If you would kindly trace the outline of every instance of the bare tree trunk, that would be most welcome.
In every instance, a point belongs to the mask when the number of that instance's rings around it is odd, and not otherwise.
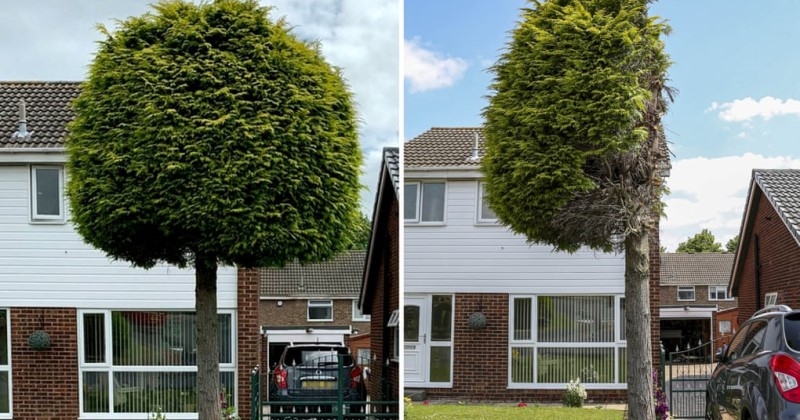
[[[625,308],[627,351],[628,414],[627,418],[641,420],[655,419],[655,407],[653,399],[652,380],[652,352],[650,323],[651,319],[649,296],[649,250],[648,235],[646,228],[642,228],[640,233],[630,233],[625,240],[625,257],[626,261],[625,280],[625,293],[626,299]]]
[[[219,344],[217,302],[217,265],[216,258],[208,256],[197,256],[195,261],[196,279],[196,327],[197,355],[196,359],[198,368],[197,379],[198,406],[199,420],[221,420],[221,412],[219,374]]]

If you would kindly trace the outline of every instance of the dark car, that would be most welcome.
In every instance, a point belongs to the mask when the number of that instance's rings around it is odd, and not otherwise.
[[[278,362],[271,373],[270,388],[271,411],[279,413],[338,413],[340,410],[337,402],[341,391],[342,402],[341,411],[346,414],[353,413],[363,413],[366,394],[361,367],[356,364],[347,347],[336,344],[291,344],[285,348]]]
[[[709,380],[706,393],[706,419],[746,419],[750,420],[773,419],[800,419],[800,311],[795,311],[784,305],[774,305],[760,310],[741,326],[726,350],[716,357],[718,363]]]

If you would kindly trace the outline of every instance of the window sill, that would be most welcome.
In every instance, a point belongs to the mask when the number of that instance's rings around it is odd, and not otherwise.
[[[333,319],[307,319],[307,322],[333,322]]]
[[[492,221],[477,221],[475,224],[475,226],[501,226],[501,224],[496,220]]]
[[[405,226],[444,226],[447,224],[444,222],[420,222],[410,221],[406,221],[404,222]]]
[[[33,225],[63,225],[67,223],[66,220],[60,219],[32,219],[28,222]]]

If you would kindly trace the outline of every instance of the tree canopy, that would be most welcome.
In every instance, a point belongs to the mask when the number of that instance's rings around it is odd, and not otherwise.
[[[736,235],[736,236],[730,239],[726,244],[726,251],[730,253],[734,253],[736,250],[738,246],[739,242],[739,235]]]
[[[279,266],[291,261],[310,262],[325,259],[352,246],[360,216],[358,181],[362,159],[352,96],[339,71],[324,61],[318,45],[297,40],[284,20],[271,21],[268,10],[253,0],[217,0],[197,4],[182,0],[167,0],[154,5],[151,13],[121,21],[115,31],[99,28],[104,35],[90,68],[89,77],[74,105],[75,115],[66,143],[72,221],[85,240],[110,256],[146,268],[160,262],[196,268],[197,388],[200,420],[220,419],[216,282],[217,264],[246,266]]]
[[[679,243],[676,249],[676,253],[719,253],[723,252],[721,244],[717,242],[715,237],[709,229],[705,229],[683,242]]]
[[[486,153],[481,165],[486,178],[487,200],[501,222],[533,242],[552,244],[557,250],[574,251],[583,246],[605,251],[625,249],[626,261],[625,283],[628,348],[628,405],[630,418],[651,419],[656,411],[652,401],[649,290],[649,235],[658,234],[657,225],[663,206],[660,195],[665,191],[660,170],[669,159],[661,120],[672,94],[665,84],[669,63],[661,37],[668,32],[668,26],[648,15],[647,0],[533,0],[531,7],[524,9],[505,51],[492,69],[495,75],[485,113]]]

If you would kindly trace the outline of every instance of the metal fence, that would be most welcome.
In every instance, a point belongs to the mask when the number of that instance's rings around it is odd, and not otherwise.
[[[372,401],[367,397],[363,400],[354,401],[346,399],[345,389],[349,386],[350,378],[347,374],[343,358],[339,357],[338,365],[339,373],[338,377],[339,385],[335,395],[329,399],[279,401],[269,401],[269,395],[262,395],[262,380],[268,380],[269,386],[263,388],[272,389],[272,372],[264,373],[257,367],[252,370],[251,375],[252,408],[251,415],[251,420],[282,419],[352,420],[361,419],[399,419],[399,401]]]
[[[673,351],[667,355],[665,349],[661,347],[661,358],[660,379],[662,388],[666,391],[671,418],[680,419],[705,419],[706,403],[705,399],[706,387],[715,366],[714,359],[715,348],[713,341],[703,344],[701,343],[696,347]]]

